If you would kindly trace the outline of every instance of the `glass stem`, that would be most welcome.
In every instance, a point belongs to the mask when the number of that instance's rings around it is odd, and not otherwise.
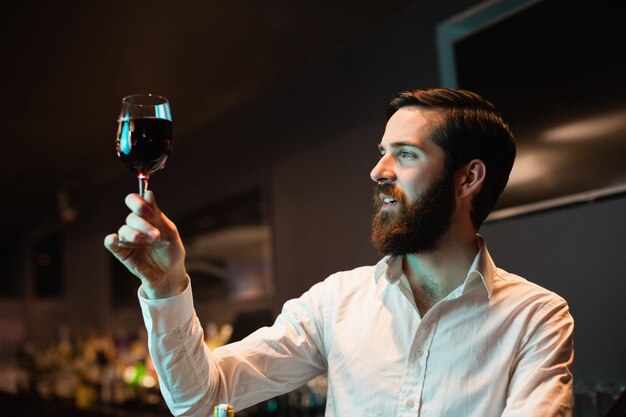
[[[146,195],[145,194],[148,189],[148,181],[149,177],[141,174],[139,176],[138,174],[139,188],[139,194],[142,198]]]

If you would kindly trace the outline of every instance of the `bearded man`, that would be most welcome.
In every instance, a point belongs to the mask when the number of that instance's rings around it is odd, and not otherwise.
[[[566,302],[558,295],[497,267],[478,231],[506,185],[515,155],[514,136],[493,105],[474,93],[461,90],[429,89],[400,92],[388,105],[388,121],[379,148],[381,157],[370,175],[376,184],[372,242],[385,256],[378,264],[333,274],[296,299],[287,301],[273,325],[256,331],[243,340],[209,351],[203,341],[202,328],[192,306],[191,282],[184,268],[184,250],[175,226],[160,211],[150,191],[144,200],[134,193],[125,199],[131,213],[117,234],[106,236],[105,246],[142,280],[139,297],[149,335],[149,346],[165,400],[175,415],[208,416],[216,403],[232,403],[238,410],[290,391],[323,372],[328,374],[326,415],[521,417],[571,416],[572,400],[573,321]],[[172,244],[139,250],[115,245],[118,240],[132,241],[165,238]]]

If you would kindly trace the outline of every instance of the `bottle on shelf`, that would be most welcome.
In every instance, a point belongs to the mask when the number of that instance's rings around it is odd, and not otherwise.
[[[214,413],[213,417],[234,417],[234,409],[232,405],[226,404],[220,404],[214,407]]]

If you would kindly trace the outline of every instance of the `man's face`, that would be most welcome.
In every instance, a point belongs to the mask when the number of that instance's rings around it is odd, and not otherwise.
[[[380,144],[381,158],[372,171],[371,176],[377,183],[375,197],[376,212],[373,220],[372,241],[377,249],[386,254],[398,255],[431,251],[436,249],[450,227],[455,209],[455,196],[454,181],[451,175],[446,174],[445,165],[445,155],[442,149],[430,139],[430,133],[438,115],[431,111],[426,111],[416,108],[401,108],[390,118]]]

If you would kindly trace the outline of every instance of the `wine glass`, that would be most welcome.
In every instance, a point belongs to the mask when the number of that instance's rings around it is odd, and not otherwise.
[[[119,159],[136,173],[139,183],[139,194],[143,197],[147,190],[149,177],[157,171],[163,168],[172,148],[172,118],[168,100],[161,96],[149,94],[138,94],[129,96],[123,98],[121,110],[118,122],[118,127],[116,139],[116,149]]]
[[[164,167],[172,148],[173,141],[172,136],[172,120],[169,102],[165,97],[151,94],[135,94],[123,98],[118,123],[116,139],[116,150],[118,158],[132,170],[136,173],[139,185],[139,193],[143,198],[148,188],[148,182],[151,175]],[[150,245],[154,242],[143,242],[139,245],[128,242],[120,241],[121,246],[129,247]]]

